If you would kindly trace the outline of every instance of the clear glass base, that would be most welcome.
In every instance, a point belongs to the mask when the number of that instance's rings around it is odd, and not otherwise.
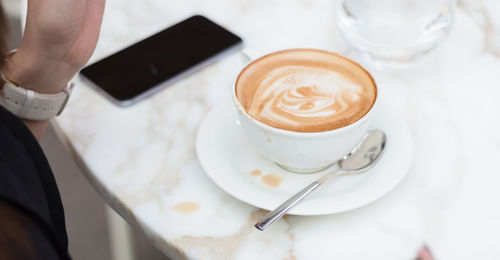
[[[455,0],[381,0],[377,1],[365,0],[339,0],[336,9],[336,24],[342,36],[348,44],[362,53],[369,66],[380,69],[397,69],[407,67],[434,48],[440,43],[449,32],[454,19]]]
[[[363,65],[367,65],[368,66],[376,69],[391,70],[405,69],[419,63],[425,54],[429,53],[433,49],[430,49],[425,51],[408,55],[398,57],[382,56],[375,53],[367,52],[359,50],[356,50],[356,56],[360,57],[356,60],[362,60]]]

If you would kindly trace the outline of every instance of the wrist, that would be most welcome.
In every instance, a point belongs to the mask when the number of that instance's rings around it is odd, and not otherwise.
[[[2,70],[4,74],[9,80],[18,84],[22,87],[27,89],[31,89],[37,92],[49,94],[58,93],[64,89],[75,73],[73,69],[62,61],[45,59],[35,54],[29,53],[21,49],[20,49],[8,58]]]

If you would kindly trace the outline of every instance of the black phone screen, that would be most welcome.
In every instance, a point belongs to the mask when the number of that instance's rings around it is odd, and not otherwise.
[[[199,15],[195,15],[156,34],[82,69],[81,74],[95,85],[103,90],[118,101],[124,101],[129,100],[159,86],[224,51],[234,46],[239,45],[242,41],[239,37],[204,17]]]

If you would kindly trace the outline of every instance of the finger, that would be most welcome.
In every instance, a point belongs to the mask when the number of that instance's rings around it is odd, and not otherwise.
[[[87,0],[86,2],[85,15],[83,31],[82,33],[88,37],[97,41],[99,35],[103,17],[105,6],[105,0]]]
[[[96,47],[100,32],[101,25],[104,11],[105,7],[105,0],[87,0],[85,2],[84,17],[81,29],[79,34],[78,39],[73,47],[73,54],[79,57],[77,62],[77,66],[81,67],[86,63]]]
[[[431,253],[428,247],[424,245],[419,251],[417,256],[416,260],[434,260],[434,258]]]

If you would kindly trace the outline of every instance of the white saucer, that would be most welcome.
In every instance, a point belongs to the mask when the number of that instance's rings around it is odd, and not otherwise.
[[[327,172],[330,169],[314,174],[300,174],[288,172],[258,153],[236,123],[236,110],[229,104],[222,104],[211,111],[205,118],[198,132],[196,145],[198,157],[202,166],[210,178],[222,189],[231,195],[240,200],[260,208],[271,210],[275,208],[294,194]],[[304,201],[288,213],[296,215],[321,215],[338,213],[354,209],[368,204],[380,198],[393,189],[402,179],[407,172],[412,161],[413,144],[409,129],[400,115],[389,107],[380,104],[374,114],[371,128],[383,130],[387,136],[386,150],[378,163],[365,173],[357,175],[345,175],[333,179],[321,186]],[[283,179],[276,188],[264,183],[271,177],[262,178],[267,174]],[[261,176],[253,176],[249,173],[255,170],[261,170]]]

